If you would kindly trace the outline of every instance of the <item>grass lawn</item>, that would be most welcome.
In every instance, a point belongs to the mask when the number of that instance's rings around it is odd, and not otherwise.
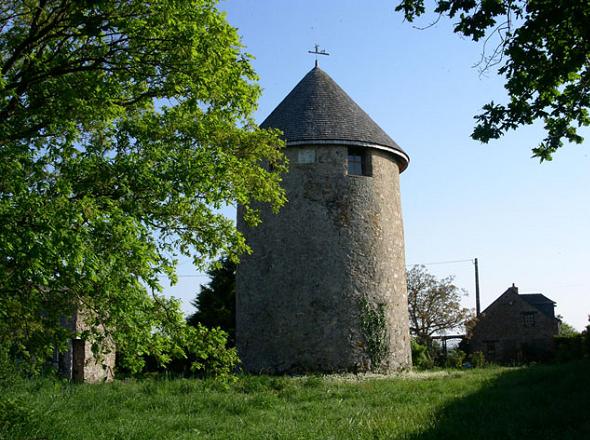
[[[4,402],[4,415],[0,413],[0,438],[15,439],[348,439],[590,439],[590,359],[567,364],[518,368],[503,368],[411,374],[395,378],[309,377],[241,377],[237,383],[225,387],[209,381],[181,379],[169,380],[118,381],[112,384],[78,385],[45,380],[24,381],[9,388],[1,398]]]

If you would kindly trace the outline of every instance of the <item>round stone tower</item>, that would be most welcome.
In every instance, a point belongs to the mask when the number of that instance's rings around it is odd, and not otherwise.
[[[296,86],[261,125],[265,128],[278,128],[284,132],[289,169],[282,182],[289,200],[277,216],[262,208],[262,224],[255,228],[247,228],[238,209],[238,227],[244,234],[254,253],[243,257],[238,269],[236,335],[239,354],[247,371],[272,373],[313,371],[330,372],[394,371],[411,365],[399,175],[408,165],[409,157],[323,70],[315,67]]]

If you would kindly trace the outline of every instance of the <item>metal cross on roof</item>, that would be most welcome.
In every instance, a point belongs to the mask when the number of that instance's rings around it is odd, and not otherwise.
[[[308,53],[315,54],[316,56],[315,63],[315,67],[318,67],[318,55],[327,55],[325,56],[331,55],[324,50],[322,49],[321,51],[318,44],[315,44],[315,50],[311,51],[308,51]]]

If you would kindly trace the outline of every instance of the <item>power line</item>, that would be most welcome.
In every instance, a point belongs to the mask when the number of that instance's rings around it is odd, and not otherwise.
[[[430,265],[451,264],[458,263],[470,262],[474,262],[474,259],[464,259],[462,260],[457,260],[443,261],[424,263],[418,263],[421,265],[427,266]],[[418,265],[416,264],[412,264],[414,265]],[[409,265],[407,266],[413,266]]]
[[[426,263],[422,263],[421,265],[426,266],[435,265],[450,264],[470,262],[474,264],[475,274],[475,286],[476,308],[476,316],[480,316],[480,291],[479,278],[478,257],[473,259],[451,260]]]

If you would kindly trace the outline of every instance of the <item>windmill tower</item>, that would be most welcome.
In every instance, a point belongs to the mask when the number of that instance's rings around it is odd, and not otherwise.
[[[243,258],[237,273],[236,335],[239,354],[247,371],[272,373],[313,371],[332,372],[394,371],[411,365],[406,286],[404,244],[400,197],[399,175],[408,165],[409,157],[317,64],[294,88],[260,126],[264,128],[278,128],[284,132],[289,169],[282,182],[289,200],[277,216],[262,209],[263,224],[255,228],[248,228],[238,210],[238,227],[244,234],[254,253]]]

